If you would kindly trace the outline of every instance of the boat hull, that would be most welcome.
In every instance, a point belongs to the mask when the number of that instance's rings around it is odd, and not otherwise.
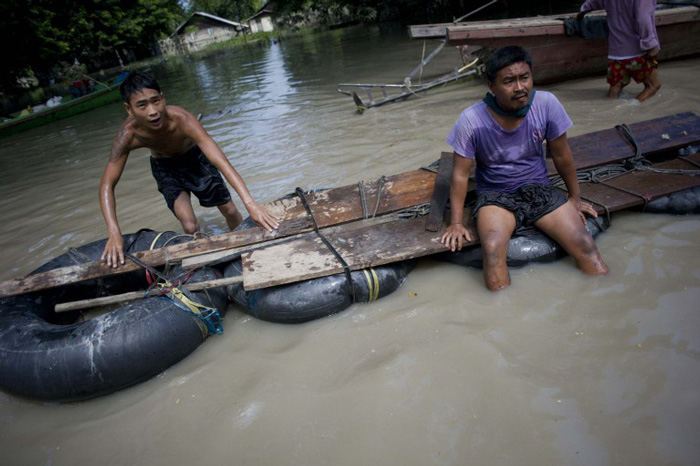
[[[589,39],[565,34],[564,21],[555,16],[533,19],[524,18],[512,20],[475,22],[464,26],[449,26],[445,28],[449,45],[457,46],[480,46],[488,51],[508,45],[519,45],[530,51],[533,61],[533,76],[538,85],[588,76],[605,74],[607,69],[607,40]],[[696,40],[700,31],[700,9],[693,6],[656,11],[656,22],[661,48],[658,61],[663,61],[693,56],[700,54],[700,41]]]
[[[0,137],[12,135],[29,129],[38,127],[54,121],[69,117],[118,101],[120,97],[118,86],[115,85],[72,100],[63,104],[22,117],[0,123]]]

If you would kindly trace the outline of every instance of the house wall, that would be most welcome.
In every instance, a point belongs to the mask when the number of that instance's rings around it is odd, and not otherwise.
[[[195,52],[200,50],[213,43],[225,41],[237,36],[240,33],[232,26],[224,25],[201,18],[195,18],[183,28],[183,32],[178,35],[179,45],[183,52]],[[199,28],[196,32],[187,32],[193,27]]]
[[[249,22],[249,24],[252,33],[259,32],[268,32],[274,30],[274,26],[270,15],[263,14],[257,17],[253,20]]]

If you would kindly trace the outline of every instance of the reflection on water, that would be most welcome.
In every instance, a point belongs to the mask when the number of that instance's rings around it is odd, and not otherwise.
[[[569,260],[512,270],[513,286],[501,293],[486,292],[480,272],[424,259],[399,291],[370,305],[356,305],[340,315],[298,326],[273,325],[253,319],[232,308],[225,320],[225,335],[211,338],[187,359],[137,387],[89,402],[67,405],[44,405],[0,394],[0,454],[3,464],[300,464],[307,465],[504,464],[699,464],[700,323],[696,309],[700,296],[700,221],[696,218],[626,213],[615,216],[612,227],[597,240],[611,271],[609,277],[583,277]],[[357,115],[351,100],[335,91],[338,82],[400,82],[435,45],[409,41],[403,31],[370,27],[335,31],[272,44],[220,52],[206,59],[170,60],[153,68],[169,102],[203,115],[202,122],[224,150],[258,201],[269,201],[293,190],[350,184],[427,165],[449,148],[443,140],[462,109],[482,97],[486,87],[474,82],[459,83]],[[69,248],[106,236],[97,200],[97,188],[113,137],[125,115],[119,103],[0,140],[0,188],[2,280],[24,274]],[[603,76],[547,86],[560,98],[575,123],[570,136],[700,108],[695,82],[700,59],[663,64],[661,94],[642,106],[630,98],[608,100]],[[123,231],[179,229],[151,179],[147,150],[133,152],[117,189],[118,213]],[[197,215],[210,233],[224,232],[226,224],[215,209],[196,208]],[[455,50],[446,50],[430,65],[438,75],[459,64]]]

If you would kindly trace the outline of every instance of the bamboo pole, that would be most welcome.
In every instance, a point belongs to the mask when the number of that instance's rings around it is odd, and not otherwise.
[[[58,313],[103,306],[111,304],[137,300],[145,298],[146,294],[146,290],[131,292],[123,294],[63,303],[60,303],[55,306],[55,312]],[[243,276],[231,277],[212,280],[193,283],[186,285],[187,290],[192,291],[199,291],[205,289],[220,287],[244,282],[243,281]]]

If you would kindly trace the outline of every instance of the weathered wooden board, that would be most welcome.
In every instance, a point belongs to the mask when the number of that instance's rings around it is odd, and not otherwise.
[[[422,227],[424,220],[418,218],[409,220],[400,220],[345,232],[342,226],[325,236],[353,270],[434,254],[445,250],[439,240],[442,233],[427,231]],[[300,239],[277,246],[262,248],[242,256],[244,284],[245,290],[252,290],[339,273],[344,271],[335,257],[315,234],[309,234]],[[581,190],[584,197],[593,201],[598,212],[604,214],[606,204],[609,213],[644,204],[645,200],[651,200],[700,185],[700,176],[693,176],[644,172],[631,172],[608,181],[606,184],[641,194],[636,195],[601,184],[581,184]],[[689,163],[677,159],[654,164],[654,168],[693,170],[698,168]],[[700,163],[700,154],[693,154],[689,159]]]
[[[213,252],[248,246],[313,230],[313,224],[298,196],[294,196],[266,204],[267,209],[280,220],[280,227],[272,233],[258,227],[158,249],[134,253],[134,257],[154,268],[169,263],[179,263],[185,258]],[[378,206],[377,201],[379,179],[362,183],[369,215],[373,214],[376,206],[378,216],[404,209],[411,206],[428,203],[432,194],[436,174],[427,170],[416,170],[386,177],[383,181]],[[0,297],[16,295],[46,289],[95,278],[119,274],[140,269],[139,265],[127,260],[125,264],[117,268],[110,268],[98,261],[54,270],[11,280],[0,283]],[[363,210],[360,200],[360,187],[356,184],[307,194],[306,198],[320,228],[362,219],[367,212]]]
[[[613,212],[643,205],[646,202],[694,187],[700,186],[700,176],[690,176],[675,174],[664,174],[641,171],[636,171],[607,181],[603,184],[597,183],[580,183],[582,197],[586,200],[593,203],[596,210],[599,214],[605,213],[607,208],[608,212]],[[654,168],[678,170],[696,170],[696,173],[700,173],[700,168],[681,159],[676,159],[655,164]],[[688,159],[700,164],[700,154],[692,154]]]
[[[700,138],[700,116],[692,112],[686,112],[628,125],[631,132],[637,141],[644,156],[653,160],[656,155],[660,153],[678,149],[697,142]],[[621,135],[617,129],[613,128],[570,138],[569,143],[577,170],[620,161],[635,155],[633,148]],[[550,174],[556,173],[553,164],[549,159],[548,168]]]
[[[343,227],[338,227],[335,232],[324,234],[352,270],[356,270],[427,255],[444,250],[439,241],[442,232],[425,231],[425,218],[419,217],[411,219],[394,221],[362,228],[349,232],[343,231]],[[319,277],[343,272],[343,268],[335,257],[316,234],[310,234],[299,240],[268,248],[262,248],[242,256],[244,284],[245,290],[250,290]]]
[[[207,265],[214,265],[229,262],[238,258],[244,253],[251,252],[261,248],[268,247],[281,243],[293,241],[306,236],[309,232],[268,241],[261,243],[234,248],[227,249],[211,253],[190,257],[183,259],[181,265],[184,270],[189,270],[201,267]],[[329,226],[321,230],[325,233],[332,232],[339,228],[343,228],[343,231],[348,232],[352,230],[395,220],[397,217],[390,215],[384,215],[372,218],[350,222],[337,226]]]
[[[451,181],[454,162],[454,153],[443,152],[439,163],[438,174],[435,182],[433,194],[430,204],[430,208],[425,228],[428,231],[436,232],[440,230],[443,222],[443,218],[446,205],[449,198]]]

